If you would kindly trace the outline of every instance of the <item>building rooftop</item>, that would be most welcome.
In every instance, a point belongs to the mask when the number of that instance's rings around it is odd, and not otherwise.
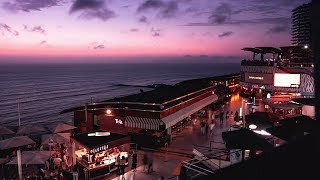
[[[120,134],[112,133],[111,133],[108,135],[92,135],[90,134],[95,134],[95,132],[92,132],[88,133],[78,134],[70,137],[75,140],[81,144],[89,149],[104,145],[108,145],[109,147],[107,148],[110,148],[125,144],[130,142],[126,142],[122,143],[124,144],[118,143],[116,145],[112,144],[117,141],[122,140],[121,142],[123,142],[124,139],[125,141],[128,136]],[[100,134],[107,133],[109,133],[105,131],[101,131]]]
[[[229,80],[234,78],[238,78],[241,76],[238,74],[232,74],[228,75],[197,79],[183,81],[176,84],[172,86],[162,86],[153,90],[140,93],[117,98],[115,98],[99,102],[88,104],[87,107],[88,109],[111,108],[127,108],[149,110],[160,111],[164,109],[168,108],[180,103],[188,100],[209,91],[213,91],[212,82],[215,81],[224,81]],[[80,110],[84,110],[85,106],[78,107],[67,109],[60,112],[60,114]],[[224,85],[219,85],[215,87],[217,94],[226,92],[225,88],[220,87]]]
[[[317,102],[317,99],[315,98],[295,98],[297,99],[292,99],[293,102],[304,105],[316,106]]]

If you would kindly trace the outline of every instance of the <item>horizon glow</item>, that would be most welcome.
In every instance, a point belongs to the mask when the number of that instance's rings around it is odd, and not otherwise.
[[[222,0],[215,1],[207,0],[139,0],[135,1],[125,0],[121,1],[109,0],[42,0],[40,4],[38,0],[29,0],[25,2],[21,0],[5,0],[0,2],[0,62],[5,62],[7,57],[39,57],[43,58],[52,57],[121,57],[125,58],[136,57],[181,57],[187,55],[197,56],[201,55],[216,56],[242,56],[249,53],[240,51],[244,47],[267,46],[290,46],[290,24],[291,10],[297,6],[309,2],[304,0],[298,0],[287,3],[274,0],[266,2],[247,0],[238,1],[232,0],[226,2]]]

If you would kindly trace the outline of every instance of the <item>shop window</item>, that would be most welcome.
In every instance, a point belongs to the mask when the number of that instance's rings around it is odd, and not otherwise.
[[[94,127],[95,126],[100,126],[100,115],[95,115],[94,113],[93,118]]]

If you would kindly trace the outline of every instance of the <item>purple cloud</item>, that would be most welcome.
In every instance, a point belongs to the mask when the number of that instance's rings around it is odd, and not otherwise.
[[[70,12],[72,13],[76,11],[88,9],[98,9],[103,6],[104,6],[104,0],[76,0],[71,7]]]
[[[26,25],[22,25],[24,26],[24,30],[31,32],[40,33],[45,35],[46,33],[46,31],[42,26],[38,25],[40,26],[29,27]]]
[[[137,8],[137,12],[140,12],[151,9],[156,9],[161,8],[166,5],[165,4],[163,1],[159,0],[147,0],[145,1]]]
[[[150,31],[151,31],[153,37],[159,37],[160,36],[160,32],[161,30],[160,29],[156,29],[152,27]]]
[[[138,6],[138,7],[136,11],[139,13],[144,12],[150,10],[158,10],[158,14],[157,16],[161,18],[171,18],[175,16],[179,9],[178,6],[178,2],[176,1],[171,0],[171,1],[153,0],[147,0]]]
[[[142,16],[139,18],[139,22],[143,23],[147,23],[148,25],[149,21],[148,18],[146,16]]]
[[[287,24],[289,25],[276,25],[268,30],[266,33],[269,34],[274,34],[278,33],[287,32],[289,31],[289,26],[291,25]]]
[[[10,0],[3,3],[2,4],[2,8],[3,8],[10,11],[23,11],[27,12],[34,11],[40,11],[45,8],[48,8],[53,6],[57,6],[61,5],[67,1],[65,0]]]
[[[130,32],[138,32],[140,30],[137,28],[132,28],[131,27]]]
[[[102,20],[102,21],[106,21],[112,18],[116,17],[116,16],[115,12],[109,9],[105,6],[105,0],[76,0],[71,7],[70,11],[70,15],[71,14],[75,12],[80,11],[82,12],[79,17],[81,18],[88,19],[92,19],[96,18]]]
[[[104,49],[106,47],[104,45],[100,44],[101,45],[97,45],[92,48],[96,50],[100,49]]]
[[[45,40],[42,41],[38,44],[43,45],[47,43],[47,41]]]
[[[7,33],[11,34],[9,35],[18,36],[19,34],[19,32],[15,30],[12,29],[9,25],[2,23],[0,23],[0,31],[3,36]]]
[[[227,37],[232,35],[233,34],[235,33],[231,31],[225,31],[227,32],[223,32],[223,33],[218,35],[219,38]]]
[[[106,8],[100,8],[102,9],[94,10],[87,10],[82,13],[79,17],[81,18],[88,19],[92,19],[96,18],[102,20],[102,21],[106,21],[117,16],[115,15],[114,11],[110,10]]]

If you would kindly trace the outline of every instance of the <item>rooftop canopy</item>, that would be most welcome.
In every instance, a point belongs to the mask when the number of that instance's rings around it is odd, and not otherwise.
[[[115,147],[128,143],[130,143],[130,139],[128,136],[104,131],[101,131],[97,132],[92,132],[74,135],[75,136],[71,136],[71,139],[74,140],[83,146],[90,150],[102,146],[106,145],[108,150],[108,148],[111,148]]]
[[[171,107],[195,97],[203,94],[206,92],[213,91],[214,89],[211,82],[216,81],[225,81],[241,77],[239,74],[229,74],[231,75],[226,75],[199,79],[187,80],[176,84],[172,86],[166,86],[157,88],[153,90],[139,93],[117,98],[115,98],[100,102],[88,104],[87,107],[89,109],[117,108],[139,109],[146,110],[161,111]],[[78,107],[72,108],[61,111],[60,114],[66,113],[68,112],[84,110],[86,106],[82,106]],[[226,93],[224,88],[217,86],[217,89],[215,93],[220,94]]]
[[[317,102],[317,99],[315,98],[295,98],[297,99],[292,99],[293,102],[303,105],[316,106]]]
[[[301,137],[305,135],[305,133],[314,133],[319,127],[319,123],[315,120],[314,120],[307,116],[300,116],[289,118],[287,118],[281,121],[281,126],[276,126],[271,128],[267,128],[267,132],[271,133],[271,134],[280,138],[284,140],[289,141],[299,137]]]
[[[252,52],[255,53],[264,53],[264,51],[258,48],[244,48],[240,50]]]
[[[265,152],[269,152],[273,150],[273,145],[261,135],[258,134],[252,131],[245,128],[240,128],[242,129],[231,131],[227,131],[222,133],[222,137],[224,141],[226,144],[227,149],[246,149],[261,150]]]
[[[282,53],[282,50],[279,49],[274,47],[255,47],[259,49],[260,49],[265,53],[270,53],[277,54]]]

